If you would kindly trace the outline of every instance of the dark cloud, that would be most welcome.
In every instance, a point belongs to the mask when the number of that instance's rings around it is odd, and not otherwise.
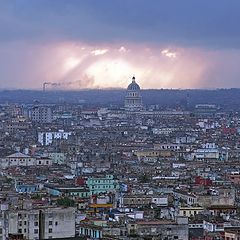
[[[240,29],[238,25],[240,21],[240,0],[234,0],[229,1],[223,0],[203,0],[199,1],[187,0],[182,1],[178,0],[105,0],[101,1],[97,0],[89,0],[85,1],[73,0],[10,0],[2,0],[0,3],[0,22],[1,40],[32,39],[44,39],[69,38],[77,40],[96,41],[148,41],[154,43],[165,42],[169,43],[196,46],[215,47],[239,47],[240,41]]]
[[[0,0],[0,88],[7,87],[40,88],[43,81],[51,81],[67,83],[81,79],[77,87],[93,85],[103,80],[98,77],[100,71],[108,87],[112,81],[114,64],[113,60],[127,67],[130,74],[137,69],[142,73],[142,87],[239,87],[239,80],[240,72],[238,64],[240,60],[240,30],[239,26],[240,18],[240,0],[119,0]],[[67,73],[62,73],[64,62],[70,58],[82,58],[81,51],[77,51],[73,44],[86,46],[88,51],[104,48],[110,49],[106,56],[94,57],[90,54],[77,68]],[[178,60],[169,62],[161,56],[161,51],[168,48],[183,51]],[[126,46],[133,50],[124,57],[114,51],[122,46]],[[85,74],[94,68],[97,76]],[[148,47],[153,53],[144,52]],[[102,72],[102,66],[106,66],[107,70]],[[121,76],[113,81],[115,85]],[[120,86],[125,86],[125,82]]]

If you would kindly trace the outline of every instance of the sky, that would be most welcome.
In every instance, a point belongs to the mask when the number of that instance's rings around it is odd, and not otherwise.
[[[196,88],[212,89],[219,88],[240,88],[240,0],[234,0],[122,0],[4,0],[0,0],[0,89],[41,89],[44,82],[50,82],[48,89],[113,88],[126,88],[131,81],[133,74],[142,88],[179,88],[183,89]]]

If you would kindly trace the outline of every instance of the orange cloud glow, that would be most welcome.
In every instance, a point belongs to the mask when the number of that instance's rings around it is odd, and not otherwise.
[[[62,43],[55,46],[53,52],[55,52],[52,56],[48,57],[50,65],[62,60],[62,68],[51,68],[51,74],[45,76],[47,81],[60,82],[62,86],[67,87],[66,82],[81,82],[75,86],[71,84],[70,88],[84,87],[89,88],[108,88],[121,87],[125,88],[129,82],[132,75],[136,76],[137,80],[143,88],[171,88],[196,87],[199,81],[206,70],[207,66],[203,55],[197,49],[192,49],[151,47],[142,45],[131,44],[121,45],[95,46],[79,43],[75,44],[69,43]]]
[[[216,79],[216,65],[218,70],[223,69],[221,65],[227,62],[222,63],[220,60],[227,56],[232,57],[234,53],[217,52],[194,48],[186,48],[174,46],[159,46],[148,44],[90,44],[78,42],[61,42],[43,45],[32,45],[31,47],[22,45],[18,47],[19,52],[13,53],[6,52],[6,56],[10,56],[18,61],[15,55],[24,56],[25,60],[20,67],[15,69],[14,76],[12,71],[9,71],[7,77],[16,78],[13,82],[15,87],[19,83],[19,87],[28,88],[41,88],[43,82],[59,83],[51,88],[66,89],[97,88],[125,88],[134,74],[138,83],[144,88],[199,88],[212,85],[216,86],[216,82],[210,83],[209,79]],[[25,81],[21,84],[19,81],[19,76]],[[235,56],[237,63],[239,54]],[[234,69],[233,74],[237,75]]]

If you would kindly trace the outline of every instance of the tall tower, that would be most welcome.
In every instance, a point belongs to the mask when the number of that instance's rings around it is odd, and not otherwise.
[[[136,83],[135,78],[134,76],[132,79],[132,81],[128,86],[127,90],[127,94],[125,98],[125,102],[124,106],[126,110],[133,111],[141,110],[143,106],[142,103],[142,98],[140,93],[141,91],[140,86]]]

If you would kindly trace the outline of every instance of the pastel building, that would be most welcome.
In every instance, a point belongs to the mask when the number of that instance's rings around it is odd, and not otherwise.
[[[107,176],[103,176],[89,177],[86,182],[87,186],[88,187],[90,191],[90,195],[92,195],[102,193],[106,193],[115,192],[119,189],[119,185],[118,180],[114,179],[114,176],[112,175],[105,175]]]
[[[33,193],[38,191],[39,189],[38,185],[36,184],[21,183],[17,183],[15,186],[15,188],[16,192],[21,193]]]
[[[66,157],[64,153],[54,152],[52,153],[48,153],[48,157],[53,160],[53,163],[58,164],[60,165],[65,163],[66,159]]]
[[[101,226],[99,226],[92,224],[81,223],[80,226],[79,235],[83,237],[89,237],[91,239],[102,239],[102,235],[103,235],[102,233],[103,231]]]

